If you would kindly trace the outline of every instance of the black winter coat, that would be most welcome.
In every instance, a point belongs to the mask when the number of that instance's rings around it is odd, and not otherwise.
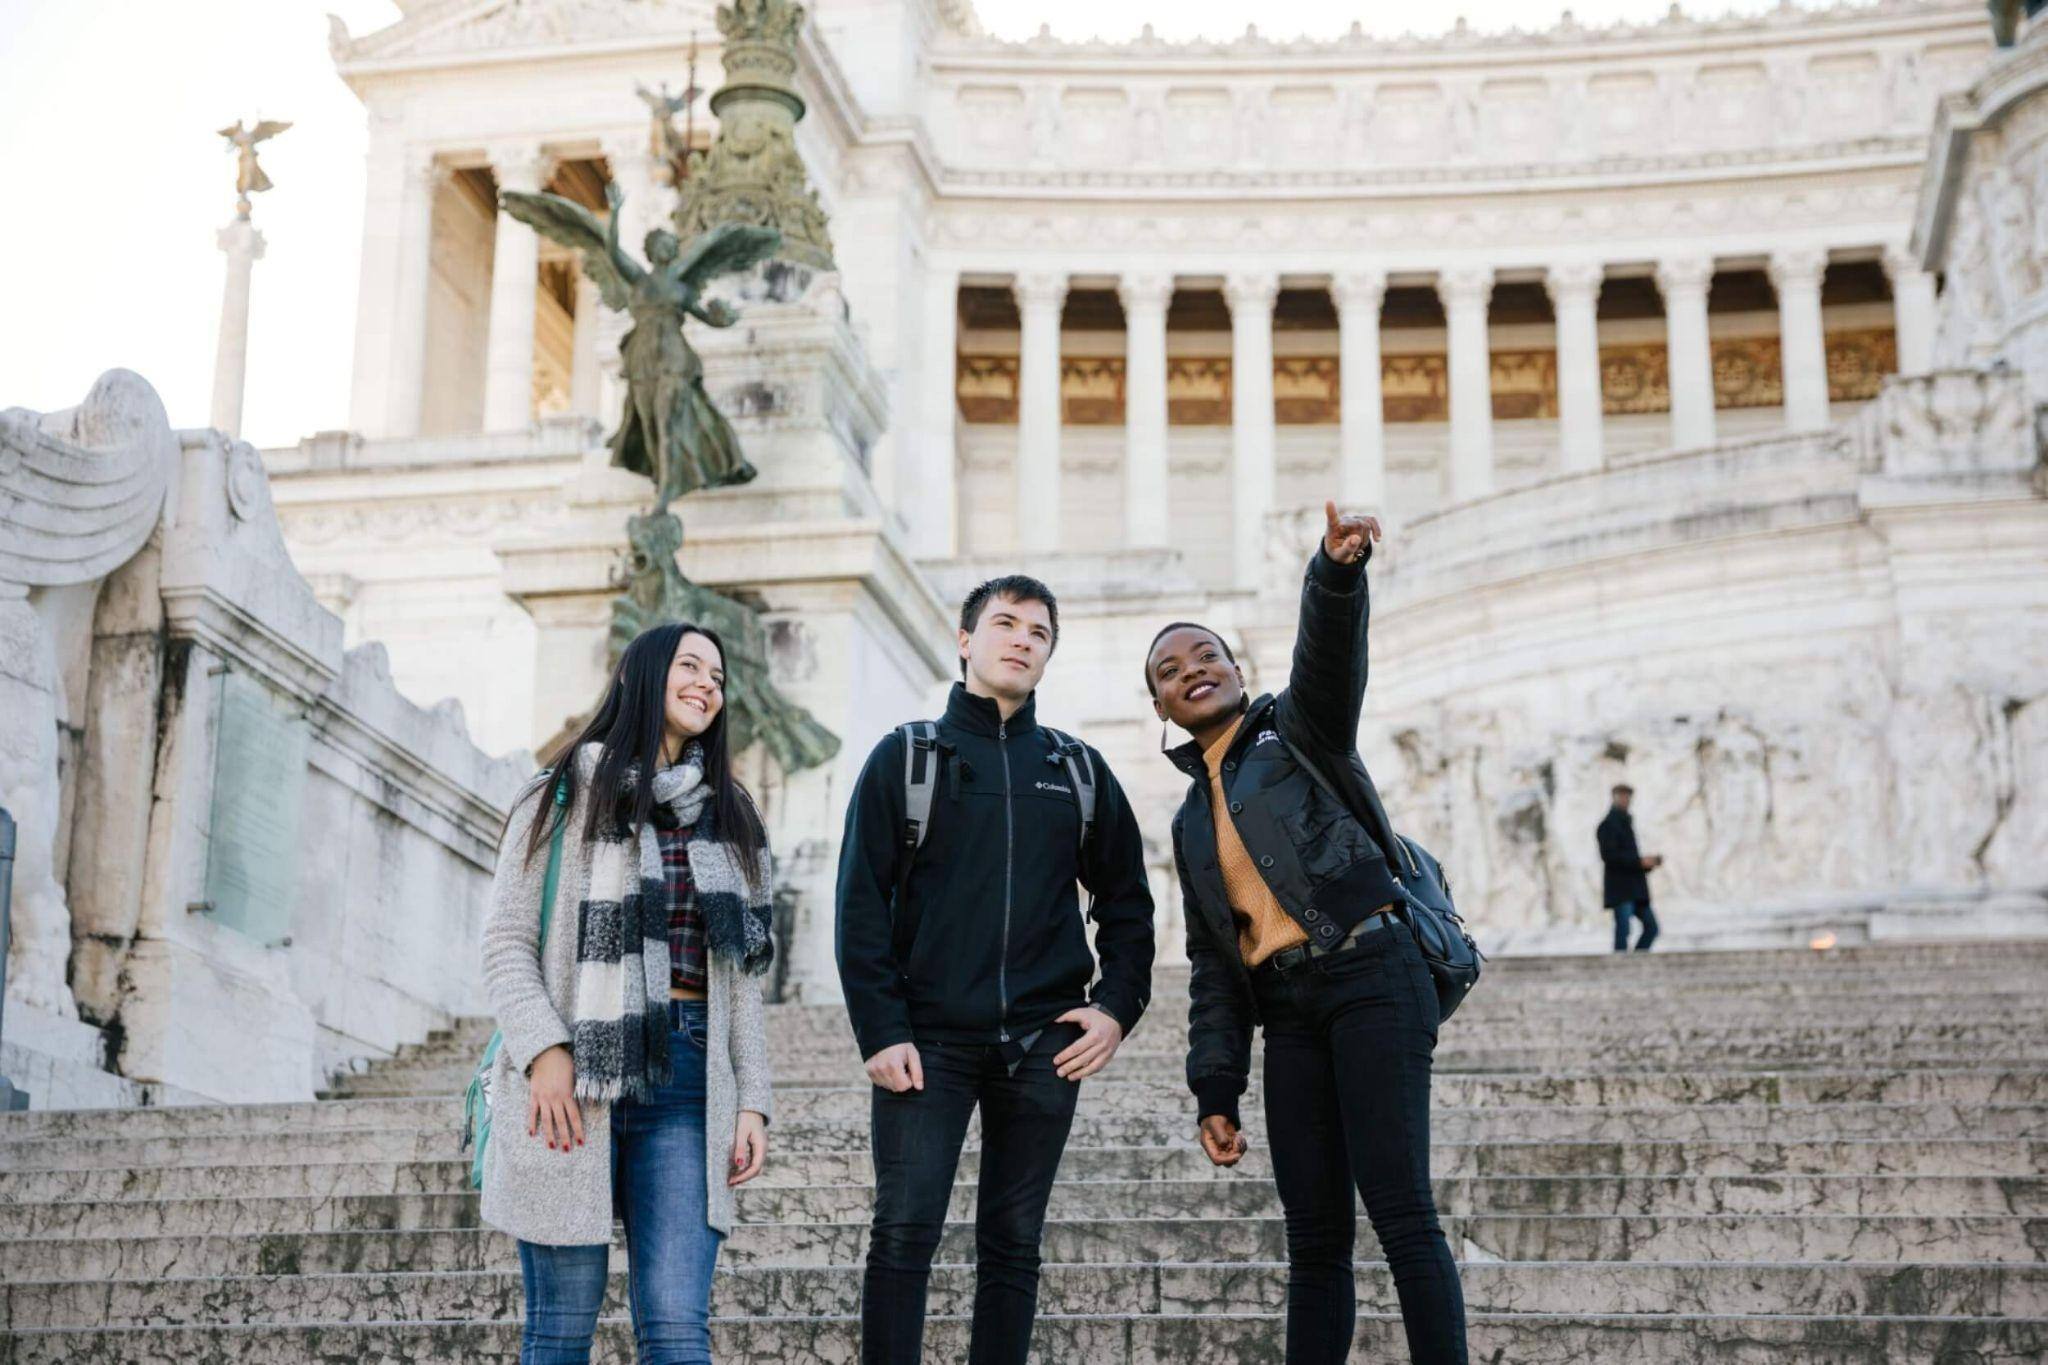
[[[1649,878],[1636,842],[1631,815],[1617,807],[1612,807],[1597,829],[1597,838],[1604,869],[1603,903],[1608,909],[1627,903],[1646,905],[1650,903]]]
[[[1223,762],[1223,784],[1235,829],[1279,903],[1316,944],[1333,945],[1371,912],[1398,899],[1400,892],[1384,849],[1398,847],[1374,785],[1357,753],[1356,738],[1367,678],[1368,593],[1363,570],[1369,552],[1353,565],[1338,565],[1319,549],[1306,574],[1288,687],[1252,702]],[[1188,1082],[1203,1117],[1221,1112],[1237,1120],[1237,1100],[1247,1086],[1256,1005],[1218,861],[1208,775],[1198,743],[1189,741],[1169,755],[1192,782],[1172,828],[1185,909],[1190,975]],[[1340,804],[1297,762],[1290,741],[1348,798]],[[1352,814],[1363,811],[1374,829]]]
[[[910,866],[905,908],[893,905],[905,842],[905,742],[894,730],[873,749],[848,806],[838,878],[836,949],[842,986],[862,1057],[903,1042],[1006,1043],[1027,1036],[1069,1010],[1091,1003],[1117,1019],[1128,1038],[1149,1001],[1154,942],[1153,909],[1139,829],[1124,794],[1101,755],[1090,748],[1097,788],[1094,834],[1082,850],[1078,798],[1030,699],[1004,723],[995,703],[955,685],[938,728],[940,770],[930,829]],[[1077,883],[1091,891],[1097,930],[1092,954],[1079,905]]]

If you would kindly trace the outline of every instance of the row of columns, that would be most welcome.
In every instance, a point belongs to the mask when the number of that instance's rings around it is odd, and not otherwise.
[[[410,150],[396,160],[396,184],[386,181],[386,222],[366,230],[365,320],[359,325],[358,380],[351,425],[369,435],[408,436],[419,432],[424,397],[435,200],[451,169],[428,150]],[[485,431],[516,431],[530,426],[540,242],[533,229],[496,212],[488,309],[482,425]],[[659,184],[641,132],[603,141],[602,147],[612,173],[625,195],[620,239],[636,253],[646,232],[663,218]],[[551,179],[557,159],[536,141],[496,144],[486,149],[486,162],[499,191],[538,192]],[[576,371],[579,411],[586,400],[602,402],[602,311],[592,299],[579,296]],[[373,282],[368,267],[373,259],[382,266]],[[388,331],[373,326],[379,315],[388,319]]]
[[[1238,582],[1257,581],[1264,515],[1273,503],[1276,433],[1273,387],[1273,311],[1281,283],[1276,272],[1228,274],[1222,287],[1232,326],[1232,485]],[[1059,273],[1019,274],[1012,283],[1021,322],[1016,499],[1020,550],[1050,552],[1060,546],[1060,322],[1069,281]],[[1117,283],[1126,319],[1125,543],[1134,548],[1167,543],[1167,399],[1166,314],[1175,286],[1170,275],[1134,272]],[[1444,270],[1434,282],[1447,318],[1450,499],[1460,503],[1489,495],[1495,487],[1489,317],[1495,273],[1483,265]],[[1341,496],[1358,505],[1378,505],[1385,493],[1385,446],[1381,402],[1381,310],[1388,282],[1381,271],[1361,270],[1335,274],[1328,285],[1340,328]],[[1544,280],[1556,318],[1560,454],[1564,472],[1594,471],[1604,464],[1603,399],[1596,307],[1605,269],[1596,261],[1551,266]],[[1700,255],[1663,260],[1653,276],[1665,303],[1672,445],[1677,448],[1705,447],[1716,440],[1715,392],[1707,306],[1715,261]],[[1828,379],[1820,293],[1828,257],[1822,249],[1802,248],[1775,253],[1768,266],[1779,304],[1785,419],[1791,431],[1822,430],[1829,422]],[[1923,374],[1930,364],[1935,305],[1934,280],[1902,249],[1883,256],[1894,294],[1900,371]],[[927,363],[945,398],[925,415],[943,423],[950,442],[953,405],[955,323],[928,309]],[[947,272],[934,276],[934,294],[950,310],[959,277]]]

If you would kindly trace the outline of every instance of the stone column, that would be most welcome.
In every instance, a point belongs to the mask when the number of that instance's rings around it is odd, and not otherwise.
[[[574,300],[570,410],[581,416],[598,417],[601,411],[602,354],[601,326],[605,309],[598,288],[588,275],[578,272]]]
[[[246,217],[238,217],[218,233],[217,242],[227,258],[211,405],[210,424],[233,438],[240,435],[246,373],[252,264],[263,256],[265,243],[262,235]]]
[[[1174,291],[1174,278],[1166,274],[1124,275],[1118,286],[1126,323],[1125,429],[1125,542],[1128,547],[1160,547],[1168,544],[1168,412],[1166,316]]]
[[[433,210],[443,171],[431,152],[412,151],[406,157],[402,224],[397,245],[397,286],[392,325],[391,387],[386,427],[391,435],[416,435],[420,430],[424,392],[428,303],[431,277]]]
[[[957,360],[959,271],[952,266],[927,264],[924,276],[920,339],[920,381],[917,487],[906,490],[905,505],[912,509],[911,528],[916,551],[920,556],[951,557],[957,554],[958,493],[956,476],[958,431]]]
[[[1922,269],[1918,256],[1903,247],[1886,248],[1882,261],[1894,297],[1896,348],[1899,374],[1903,376],[1924,375],[1932,369],[1933,344],[1936,327],[1936,288],[1933,274]]]
[[[1654,276],[1664,299],[1667,324],[1667,360],[1672,446],[1679,449],[1696,448],[1715,443],[1715,394],[1706,304],[1715,266],[1710,257],[1688,257],[1659,262]]]
[[[1828,376],[1820,294],[1827,261],[1825,250],[1803,248],[1778,251],[1771,256],[1769,273],[1779,301],[1784,406],[1787,429],[1794,431],[1823,430],[1829,423]]]
[[[533,230],[500,211],[497,216],[489,316],[483,422],[485,431],[514,431],[526,429],[532,421],[532,378],[539,239]],[[548,167],[537,145],[524,144],[495,150],[490,160],[499,191],[536,192],[545,180]]]
[[[1578,262],[1550,267],[1545,282],[1555,311],[1561,468],[1565,474],[1596,470],[1604,464],[1604,408],[1597,324],[1597,304],[1604,272],[1599,262]]]
[[[1456,504],[1488,495],[1494,488],[1490,347],[1488,333],[1488,311],[1494,275],[1489,267],[1458,267],[1440,274],[1436,285],[1447,316],[1450,429],[1450,500]]]
[[[1331,279],[1330,293],[1339,321],[1340,371],[1340,493],[1345,506],[1352,508],[1379,508],[1385,500],[1385,463],[1382,384],[1381,310],[1387,285],[1385,274],[1375,268],[1340,273]]]
[[[1060,548],[1061,469],[1061,382],[1060,327],[1068,283],[1065,275],[1041,272],[1019,275],[1013,286],[1021,317],[1016,516],[1018,550],[1033,553],[1053,552]]]
[[[403,148],[388,123],[374,119],[366,169],[366,188],[349,418],[350,429],[363,436],[378,437],[390,434],[387,418],[391,394],[392,330],[404,205],[405,171]]]
[[[1223,292],[1232,316],[1232,407],[1233,423],[1232,508],[1234,583],[1241,588],[1253,588],[1260,582],[1264,557],[1265,519],[1274,502],[1276,436],[1273,389],[1273,310],[1279,288],[1278,275],[1272,272],[1239,272],[1227,277]]]

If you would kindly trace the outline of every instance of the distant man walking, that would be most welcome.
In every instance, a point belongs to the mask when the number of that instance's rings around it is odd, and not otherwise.
[[[1620,783],[1611,790],[1612,806],[1597,828],[1597,839],[1604,870],[1604,903],[1614,914],[1614,952],[1629,952],[1631,919],[1640,920],[1642,928],[1634,946],[1635,951],[1648,952],[1658,935],[1658,924],[1652,909],[1647,873],[1661,866],[1662,856],[1643,857],[1639,851],[1629,810],[1634,788]]]

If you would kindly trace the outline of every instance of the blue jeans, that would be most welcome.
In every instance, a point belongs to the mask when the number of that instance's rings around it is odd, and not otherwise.
[[[646,1101],[623,1100],[610,1107],[614,1197],[626,1228],[630,1302],[639,1365],[711,1365],[709,1322],[712,1282],[721,1236],[707,1222],[705,1102],[707,1018],[704,1001],[670,1001],[672,1081]],[[587,1365],[608,1279],[608,1244],[551,1246],[519,1242],[526,1311],[520,1365]]]
[[[1632,917],[1640,921],[1642,927],[1634,946],[1635,951],[1649,951],[1658,934],[1658,924],[1650,903],[1646,900],[1641,902],[1625,902],[1612,908],[1615,919],[1613,948],[1615,952],[1629,952],[1630,922]]]

